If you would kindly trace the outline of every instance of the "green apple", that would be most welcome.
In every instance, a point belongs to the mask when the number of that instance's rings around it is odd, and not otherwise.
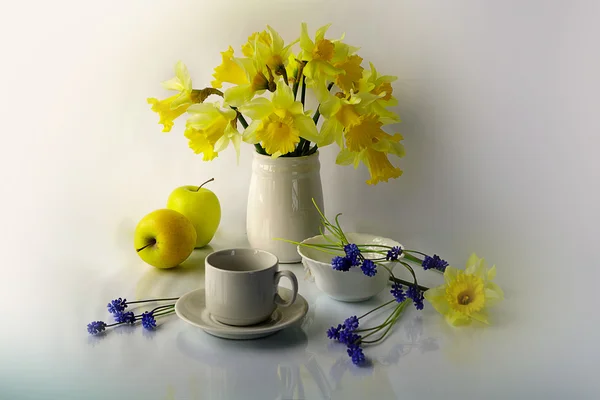
[[[167,208],[177,211],[187,217],[195,227],[197,235],[196,242],[196,248],[204,247],[211,241],[219,225],[221,216],[221,210],[220,203],[216,195],[211,190],[201,187],[215,179],[213,178],[199,186],[183,186],[175,189],[170,195],[167,202]]]
[[[192,223],[183,215],[171,209],[159,209],[148,214],[140,220],[136,228],[134,236],[134,242],[135,248],[139,256],[147,263],[158,268],[171,268],[177,266],[188,258],[193,251],[196,241],[196,232]]]

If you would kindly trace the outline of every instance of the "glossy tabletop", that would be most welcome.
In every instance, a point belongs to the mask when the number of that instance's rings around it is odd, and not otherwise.
[[[281,269],[289,269],[299,277],[301,294],[308,300],[310,309],[302,323],[262,339],[241,341],[216,338],[172,315],[160,318],[156,331],[148,332],[138,325],[114,328],[97,337],[87,335],[86,323],[98,319],[110,322],[105,304],[113,298],[139,299],[178,296],[203,285],[204,259],[211,251],[226,247],[247,246],[245,236],[220,234],[207,248],[195,250],[191,257],[179,267],[169,270],[154,269],[133,256],[128,258],[129,264],[107,269],[107,273],[90,275],[88,281],[82,276],[54,276],[52,284],[60,286],[73,297],[56,295],[55,302],[42,308],[45,312],[18,319],[21,325],[5,327],[5,332],[17,328],[22,333],[13,345],[3,342],[3,356],[12,363],[3,363],[2,399],[155,399],[174,400],[217,399],[292,399],[499,398],[535,398],[549,392],[542,384],[553,375],[553,369],[538,363],[543,356],[535,347],[524,348],[519,344],[527,335],[527,325],[517,326],[509,311],[515,304],[508,289],[506,305],[493,314],[495,325],[487,328],[450,329],[429,305],[421,312],[409,307],[388,338],[382,344],[364,348],[369,364],[360,368],[352,364],[343,345],[329,341],[324,331],[351,315],[359,315],[391,298],[386,290],[376,298],[362,303],[343,303],[331,299],[317,289],[300,264],[281,265]],[[419,274],[426,284],[440,283],[441,275]],[[385,317],[382,312],[365,323],[371,323]],[[519,363],[515,362],[516,348],[522,350]],[[25,299],[31,307],[41,299]],[[528,362],[539,366],[533,375]]]

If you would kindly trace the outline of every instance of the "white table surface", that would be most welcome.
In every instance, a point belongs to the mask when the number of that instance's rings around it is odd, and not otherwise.
[[[211,336],[181,320],[175,315],[160,318],[157,331],[147,332],[140,326],[109,329],[105,335],[94,337],[86,333],[86,324],[93,320],[110,321],[105,305],[116,296],[133,299],[178,296],[203,285],[203,258],[213,249],[247,245],[245,237],[219,233],[209,248],[198,250],[181,266],[171,270],[155,269],[142,262],[132,249],[122,245],[123,262],[108,267],[105,274],[91,273],[82,265],[79,272],[71,265],[64,265],[65,274],[53,272],[37,279],[40,296],[21,297],[21,307],[6,308],[13,322],[3,327],[0,399],[164,399],[168,400],[223,399],[445,399],[564,398],[570,392],[576,398],[589,398],[591,386],[598,384],[585,378],[592,372],[581,372],[581,383],[568,376],[569,360],[563,365],[557,360],[560,349],[546,346],[552,342],[547,336],[542,347],[532,334],[532,324],[512,315],[520,301],[506,288],[507,300],[492,314],[495,324],[488,328],[451,329],[429,305],[420,313],[410,306],[385,342],[364,350],[372,365],[363,368],[352,365],[343,345],[333,343],[324,335],[328,327],[343,321],[348,316],[362,313],[390,298],[386,290],[376,299],[363,303],[342,303],[329,298],[306,278],[301,264],[281,265],[299,275],[300,292],[308,301],[310,309],[302,324],[262,339],[246,341],[225,340]],[[441,275],[420,273],[427,284],[441,282]],[[42,291],[46,284],[54,289]]]

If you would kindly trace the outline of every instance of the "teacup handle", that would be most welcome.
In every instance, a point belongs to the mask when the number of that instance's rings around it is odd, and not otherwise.
[[[277,286],[281,277],[286,277],[291,281],[292,287],[292,297],[289,301],[285,301],[284,299],[280,297],[278,293],[275,294],[275,298],[274,300],[276,304],[280,306],[285,307],[292,305],[295,301],[297,296],[298,290],[298,282],[296,277],[294,273],[286,270],[276,272],[275,277],[275,283]]]

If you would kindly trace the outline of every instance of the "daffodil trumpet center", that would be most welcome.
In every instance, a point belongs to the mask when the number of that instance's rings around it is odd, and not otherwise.
[[[329,40],[325,39],[321,39],[316,43],[312,53],[313,59],[325,61],[329,61],[333,58],[335,45]]]

